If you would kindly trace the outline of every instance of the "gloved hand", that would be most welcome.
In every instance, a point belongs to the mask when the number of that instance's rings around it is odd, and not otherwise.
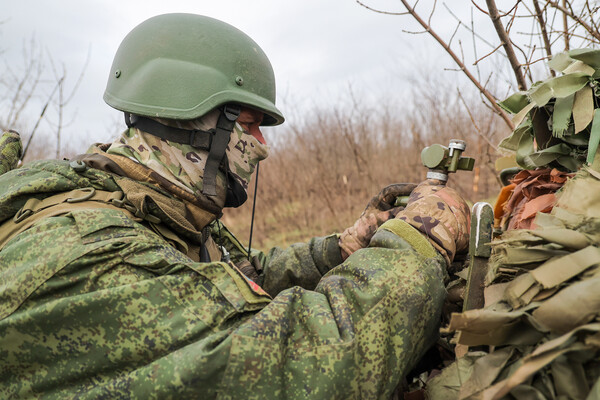
[[[461,196],[453,189],[445,186],[439,185],[440,181],[426,180],[420,184],[411,194],[406,208],[397,214],[395,218],[403,220],[421,232],[442,255],[450,265],[456,254],[468,250],[469,241],[470,219],[469,207]]]
[[[410,194],[417,185],[408,183],[399,183],[390,185],[381,190],[380,193],[372,198],[363,212],[352,227],[347,228],[340,237],[339,242],[342,258],[345,259],[350,255],[356,251],[367,246],[378,227],[386,221],[394,217],[402,208],[393,206],[398,196],[409,196]]]

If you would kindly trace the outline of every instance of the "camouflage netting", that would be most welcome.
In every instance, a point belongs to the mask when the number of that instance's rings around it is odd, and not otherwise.
[[[576,172],[556,194],[556,203],[549,213],[538,212],[530,228],[508,230],[492,242],[492,251],[486,281],[484,308],[452,314],[449,324],[442,332],[454,335],[452,341],[457,344],[457,354],[468,348],[467,353],[426,383],[426,392],[429,399],[600,399],[600,233],[600,157],[596,156],[600,135],[599,90],[596,79],[600,77],[600,50],[576,50],[555,57],[549,65],[564,75],[535,84],[527,93],[515,94],[502,103],[503,107],[515,115],[516,129],[500,146],[515,151],[518,164],[526,170],[557,168],[566,172]]]
[[[486,303],[484,308],[453,315],[446,331],[457,333],[454,339],[457,344],[469,346],[492,346],[493,351],[473,351],[428,383],[429,398],[447,398],[449,392],[461,399],[536,398],[543,399],[570,398],[575,399],[596,398],[600,397],[600,385],[596,382],[600,374],[600,290],[600,173],[590,169],[583,169],[564,186],[556,206],[550,214],[537,214],[535,229],[507,231],[499,240],[493,242],[493,254],[489,267],[485,292]]]
[[[498,105],[515,115],[513,121],[516,127],[512,135],[504,140],[499,146],[504,149],[515,152],[517,164],[526,170],[544,166],[556,167],[570,171],[575,171],[585,162],[591,163],[600,142],[600,113],[598,108],[600,93],[600,50],[588,49],[579,49],[557,55],[550,61],[549,67],[563,75],[541,82],[537,82],[526,92],[517,92]]]

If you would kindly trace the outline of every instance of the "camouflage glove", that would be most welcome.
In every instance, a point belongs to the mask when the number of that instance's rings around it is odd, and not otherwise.
[[[356,251],[367,246],[378,227],[386,221],[394,217],[402,209],[394,206],[397,197],[402,196],[408,196],[416,186],[415,184],[401,183],[390,185],[386,187],[377,195],[373,197],[361,215],[352,227],[347,228],[340,237],[339,242],[342,258],[345,259],[350,255]]]
[[[426,236],[431,243],[442,255],[450,266],[455,254],[468,251],[470,222],[470,213],[469,208],[465,201],[454,189],[436,184],[440,181],[427,180],[420,184],[411,194],[406,208],[398,213],[396,218],[405,221]]]

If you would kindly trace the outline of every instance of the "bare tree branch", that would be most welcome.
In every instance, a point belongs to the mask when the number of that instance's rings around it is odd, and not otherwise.
[[[452,40],[453,40],[461,25],[460,26],[460,22],[456,27],[451,37],[450,38],[449,42],[448,40],[448,45],[450,46],[452,42]]]
[[[552,57],[552,53],[550,41],[548,35],[546,28],[546,24],[542,10],[539,5],[539,0],[532,0],[533,2],[536,13],[535,17],[536,17],[539,25],[547,57],[550,58]],[[553,77],[555,76],[554,70],[550,69],[550,72]]]
[[[462,93],[458,90],[457,90],[459,98],[464,106],[466,110],[478,136],[484,139],[488,144],[490,146],[497,152],[499,152],[498,148],[490,141],[488,137],[483,134],[481,130],[477,124],[473,115],[470,109],[462,95]]]
[[[471,0],[471,3],[480,11],[486,15],[490,16],[489,15],[489,12],[480,7],[474,0]]]
[[[473,65],[477,65],[479,62],[493,54],[501,47],[502,47],[502,44],[501,44],[497,46],[497,47],[487,54],[476,60]]]
[[[571,11],[564,6],[557,3],[556,1],[548,0],[548,4],[554,8],[555,8],[563,13],[563,17],[566,19],[567,16],[572,19],[576,22],[582,27],[591,35],[596,39],[600,40],[600,33],[594,29],[581,18]],[[569,46],[568,39],[568,29],[565,25],[566,32],[565,30],[565,36],[567,36],[565,46]],[[566,0],[563,0],[563,4],[565,4]],[[568,50],[568,48],[565,49]]]
[[[32,131],[25,147],[22,154],[21,160],[25,160],[24,159],[36,132],[38,127],[40,123],[44,117],[46,111],[56,91],[62,83],[62,79],[57,82],[57,83],[47,100],[44,106]]]
[[[518,7],[521,3],[521,0],[517,0],[513,7],[508,11],[503,14],[500,15],[500,18],[507,16],[514,12],[513,17],[516,16],[516,12]]]
[[[527,86],[522,71],[520,63],[518,61],[511,42],[506,31],[503,26],[494,0],[485,0],[488,6],[489,14],[498,35],[501,41],[516,78],[519,90],[526,90]]]
[[[599,31],[600,30],[598,25],[594,20],[593,18],[594,14],[598,11],[598,7],[597,5],[593,11],[590,7],[590,5],[589,0],[586,0],[585,5],[589,15],[592,26],[595,31]]]
[[[496,100],[492,94],[486,89],[480,83],[472,74],[465,65],[443,39],[434,31],[431,28],[409,4],[407,0],[401,0],[401,1],[407,10],[417,21],[445,50],[453,59],[468,78],[488,100],[494,109],[503,119],[510,128],[514,130],[514,125],[506,112],[497,105]]]
[[[355,0],[359,5],[371,11],[382,14],[391,15],[407,15],[410,13],[404,12],[398,13],[394,12],[390,12],[373,8],[363,3],[359,0]]]
[[[563,13],[563,28],[565,44],[565,51],[569,51],[570,49],[570,45],[569,32],[568,25],[567,14]],[[563,6],[566,10],[566,0],[563,0],[562,3]]]
[[[494,48],[494,45],[487,40],[482,36],[476,33],[474,28],[473,27],[473,21],[471,25],[471,27],[466,26],[452,11],[444,2],[444,6],[446,9],[452,16],[460,25],[465,27],[474,37],[476,37],[491,48]]]

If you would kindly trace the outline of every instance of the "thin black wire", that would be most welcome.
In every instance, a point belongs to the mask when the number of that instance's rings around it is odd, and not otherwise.
[[[248,261],[250,261],[251,255],[250,256],[251,250],[251,246],[253,233],[253,229],[255,214],[255,210],[258,188],[259,166],[260,163],[257,163],[256,168],[255,181],[255,185],[253,199],[252,213],[249,239],[248,252]]]

